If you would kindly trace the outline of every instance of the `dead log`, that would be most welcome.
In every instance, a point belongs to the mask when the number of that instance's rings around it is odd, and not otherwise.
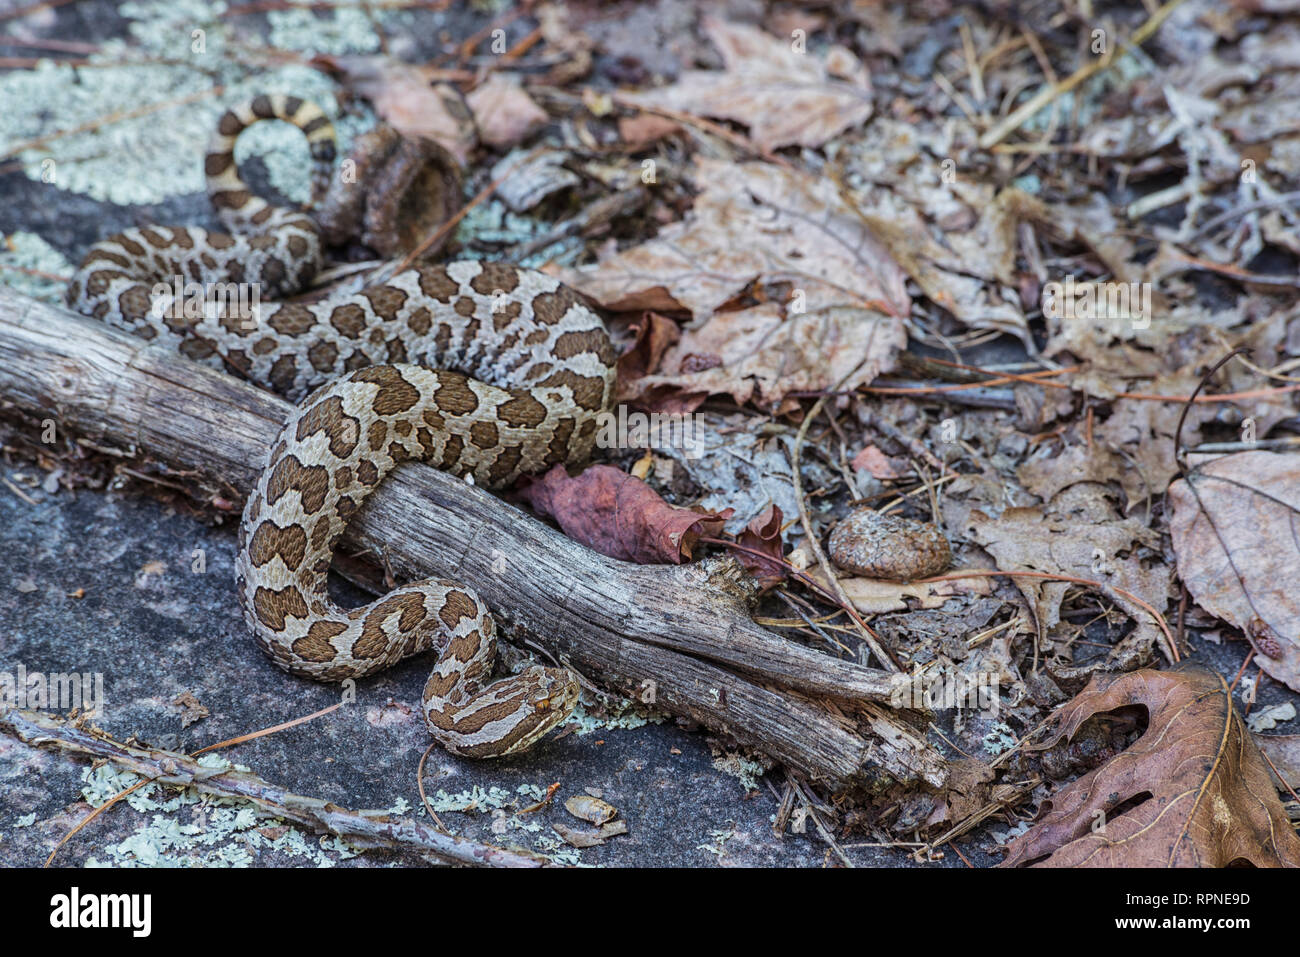
[[[656,706],[724,733],[838,790],[869,785],[882,777],[939,788],[945,780],[944,763],[923,736],[884,707],[898,677],[797,646],[757,626],[748,615],[744,578],[730,558],[682,566],[638,566],[599,555],[493,495],[421,463],[399,466],[353,520],[343,547],[380,553],[398,575],[414,578],[435,574],[462,579],[474,586],[506,627],[506,636],[526,634],[583,674],[622,694],[653,699]],[[290,407],[287,402],[237,379],[98,323],[8,290],[0,290],[0,394],[31,426],[47,419],[96,450],[163,465],[199,495],[242,501]]]

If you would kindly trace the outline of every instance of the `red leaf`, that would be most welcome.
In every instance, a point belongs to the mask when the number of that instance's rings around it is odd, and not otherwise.
[[[781,534],[784,519],[781,510],[774,504],[770,504],[766,510],[752,520],[738,538],[738,543],[750,551],[735,552],[741,563],[766,586],[774,584],[784,578],[788,570],[783,560],[783,548]],[[759,551],[771,559],[762,557],[753,553]]]
[[[571,478],[560,464],[530,482],[517,493],[538,512],[554,518],[568,536],[607,556],[642,564],[679,563],[691,559],[691,550],[700,535],[716,535],[732,512],[730,508],[721,513],[699,512],[669,505],[644,482],[611,466],[596,465]]]
[[[680,330],[676,322],[656,312],[645,310],[640,320],[631,325],[636,334],[632,347],[618,358],[618,380],[620,384],[627,384],[647,374],[657,371],[664,352],[680,339]]]

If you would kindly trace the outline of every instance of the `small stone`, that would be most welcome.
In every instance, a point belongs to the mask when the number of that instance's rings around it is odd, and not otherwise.
[[[936,525],[879,513],[867,508],[858,508],[836,525],[829,538],[829,554],[834,563],[842,569],[864,577],[900,581],[920,579],[941,573],[950,565],[952,556],[949,544],[942,532]]]

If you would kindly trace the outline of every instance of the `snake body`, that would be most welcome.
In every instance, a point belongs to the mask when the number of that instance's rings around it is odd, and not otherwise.
[[[359,609],[340,609],[327,594],[326,581],[334,550],[351,516],[396,464],[419,459],[493,489],[556,463],[578,464],[591,454],[598,414],[610,406],[616,355],[601,319],[554,278],[510,265],[465,261],[406,270],[384,283],[312,304],[263,304],[254,322],[220,308],[185,316],[158,289],[180,277],[200,284],[247,283],[273,299],[296,293],[321,268],[322,252],[316,224],[308,213],[269,204],[246,187],[234,158],[234,142],[247,126],[264,119],[286,120],[303,130],[311,149],[315,199],[329,182],[335,153],[333,128],[318,107],[295,97],[262,96],[223,115],[205,160],[209,196],[228,234],[187,227],[147,227],[125,231],[93,245],[68,287],[69,306],[147,339],[171,345],[189,358],[229,369],[298,403],[273,445],[242,516],[236,572],[240,606],[258,644],[277,665],[294,674],[326,682],[362,677],[432,647],[438,658],[422,694],[426,726],[439,743],[456,754],[486,758],[523,751],[569,716],[579,688],[568,670],[537,666],[491,681],[496,649],[494,620],[470,586],[439,578],[410,583]]]

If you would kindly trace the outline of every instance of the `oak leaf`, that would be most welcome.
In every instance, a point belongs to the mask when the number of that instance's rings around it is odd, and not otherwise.
[[[1244,861],[1259,867],[1300,866],[1300,841],[1285,814],[1260,753],[1232,703],[1229,687],[1220,675],[1196,664],[1184,663],[1169,671],[1142,670],[1123,675],[1095,675],[1083,692],[1057,712],[1055,732],[1039,749],[1072,737],[1092,716],[1138,705],[1148,712],[1148,729],[1127,749],[1043,802],[1037,824],[1010,843],[1003,866],[1094,867],[1221,867]]]
[[[1168,489],[1173,511],[1169,527],[1179,575],[1200,607],[1244,631],[1257,652],[1256,660],[1269,675],[1300,692],[1300,596],[1295,587],[1294,571],[1300,562],[1300,457],[1257,450],[1227,456],[1199,465]]]
[[[729,395],[741,405],[752,400],[766,404],[777,404],[791,392],[825,390],[842,381],[845,390],[869,383],[893,365],[893,359],[906,343],[906,335],[898,321],[859,309],[837,308],[785,317],[775,304],[767,303],[744,310],[719,313],[698,329],[684,331],[677,342],[663,351],[658,372],[624,384],[620,394],[640,404],[648,404],[649,397],[669,391],[682,394]]]
[[[686,70],[672,86],[624,96],[627,101],[641,105],[666,107],[701,116],[732,120],[749,126],[752,141],[765,150],[794,144],[817,148],[842,131],[865,123],[873,111],[869,78],[859,60],[844,48],[834,48],[825,59],[797,49],[790,40],[779,39],[754,27],[706,17],[703,21],[704,31],[722,55],[725,70]]]
[[[690,311],[697,326],[756,281],[791,286],[791,313],[810,314],[833,307],[853,307],[886,313],[901,331],[901,318],[911,311],[905,275],[859,216],[842,202],[833,183],[766,163],[734,163],[703,158],[696,161],[693,178],[700,192],[686,221],[666,226],[656,238],[602,260],[599,264],[563,270],[560,278],[610,310]]]

